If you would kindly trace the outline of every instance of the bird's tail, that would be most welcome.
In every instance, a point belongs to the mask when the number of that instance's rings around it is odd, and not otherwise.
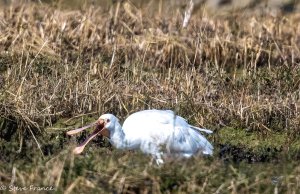
[[[189,126],[189,127],[197,131],[204,132],[208,134],[214,133],[213,132],[213,131],[206,129],[200,128],[190,125]]]
[[[200,142],[202,149],[202,153],[206,155],[212,155],[213,153],[213,149],[214,149],[212,145],[204,136],[200,135],[199,138],[200,136],[200,140],[201,144]]]
[[[213,147],[211,143],[200,133],[203,132],[210,134],[214,132],[213,131],[206,129],[204,129],[193,126],[190,125],[190,129],[193,129],[194,132],[198,134],[198,136],[199,140],[197,141],[200,145],[200,146],[202,149],[202,153],[206,155],[212,155],[213,153]]]

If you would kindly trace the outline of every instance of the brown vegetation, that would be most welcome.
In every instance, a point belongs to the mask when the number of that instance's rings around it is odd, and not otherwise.
[[[79,10],[60,10],[45,4],[33,4],[13,5],[4,8],[0,13],[0,125],[1,129],[0,136],[2,142],[16,141],[21,153],[23,147],[31,148],[27,144],[32,140],[41,152],[45,154],[44,145],[49,145],[46,132],[61,136],[59,151],[65,145],[64,128],[56,131],[50,129],[63,119],[91,117],[95,118],[103,113],[110,112],[117,115],[121,119],[138,110],[154,108],[159,109],[172,109],[189,120],[193,124],[214,130],[215,134],[212,140],[216,146],[222,142],[218,133],[228,127],[256,134],[263,139],[275,133],[284,134],[285,138],[281,150],[288,151],[291,143],[298,140],[300,116],[299,112],[300,52],[300,15],[296,13],[285,15],[272,15],[265,11],[255,15],[250,11],[210,16],[203,7],[196,10],[186,28],[182,28],[183,15],[180,11],[174,10],[167,13],[151,11],[145,6],[139,8],[128,1],[118,2],[107,9],[95,6],[86,6]],[[114,154],[103,158],[110,161],[106,167],[111,170],[106,175],[90,174],[86,171],[74,169],[74,159],[70,160],[70,165],[65,165],[60,161],[52,167],[44,167],[24,176],[22,172],[18,175],[29,181],[26,176],[34,177],[40,179],[49,168],[52,173],[58,173],[51,177],[63,176],[64,183],[51,181],[43,184],[57,184],[68,190],[78,182],[97,189],[96,184],[105,185],[113,190],[117,188],[115,180],[127,186],[125,190],[137,184],[135,175],[152,185],[150,191],[169,191],[174,188],[163,181],[164,175],[157,175],[159,170],[151,167],[151,176],[140,166],[136,172],[128,172],[128,166],[135,167],[134,161],[130,161],[131,154],[121,156],[129,161],[113,162]],[[195,160],[191,163],[207,167],[194,167],[205,173],[196,177],[176,179],[176,190],[190,192],[240,191],[257,192],[264,191],[268,193],[269,189],[253,190],[249,183],[239,182],[245,180],[230,166],[233,183],[224,179],[224,184],[215,182],[209,183],[215,177],[209,173],[214,173],[223,166],[219,161],[215,164],[206,164],[210,161]],[[163,168],[169,176],[176,172],[176,164]],[[186,163],[178,173],[187,175],[191,172]],[[132,191],[149,191],[147,187],[135,186]],[[75,163],[76,168],[88,168],[89,164]],[[97,165],[90,159],[95,171],[106,169]],[[124,177],[127,172],[134,180],[132,184],[130,179]],[[286,186],[286,190],[292,192],[295,187]],[[69,169],[69,175],[62,171],[63,167]],[[93,183],[87,177],[96,176]],[[56,157],[66,157],[63,152]],[[4,156],[2,161],[12,161]],[[77,178],[73,184],[74,176],[86,176]],[[163,189],[159,185],[161,181],[165,184]],[[188,181],[200,181],[190,185]],[[6,148],[2,148],[3,152],[9,154]],[[53,158],[47,165],[58,159]],[[145,161],[141,160],[140,165],[145,165]],[[295,168],[292,174],[299,172]],[[106,151],[100,149],[101,155]],[[105,181],[105,176],[111,177]],[[142,171],[147,174],[141,176]]]

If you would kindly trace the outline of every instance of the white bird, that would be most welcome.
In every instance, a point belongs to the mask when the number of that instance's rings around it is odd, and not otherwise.
[[[130,150],[139,149],[143,152],[152,155],[158,165],[163,163],[162,157],[183,157],[188,158],[198,153],[209,155],[213,155],[213,147],[209,141],[200,132],[212,133],[211,130],[204,129],[189,125],[185,119],[176,115],[172,110],[144,110],[131,114],[124,122],[122,127],[117,118],[111,114],[105,114],[99,117],[99,118],[96,122],[84,127],[67,132],[68,135],[73,135],[93,126],[97,127],[88,138],[80,145],[74,149],[74,154],[80,154],[89,141],[99,134],[109,138],[110,143],[117,148],[122,149],[128,149]]]

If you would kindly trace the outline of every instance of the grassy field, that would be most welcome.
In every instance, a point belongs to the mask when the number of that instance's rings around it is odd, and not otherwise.
[[[10,192],[65,193],[84,193],[89,191],[123,193],[297,193],[300,189],[300,165],[296,162],[300,157],[299,122],[300,90],[300,14],[279,9],[275,12],[260,7],[225,9],[217,13],[205,5],[197,3],[186,29],[182,27],[186,6],[169,5],[164,1],[137,2],[121,1],[105,3],[101,6],[87,2],[71,8],[60,2],[44,3],[31,3],[2,5],[0,14],[0,192]],[[213,157],[171,161],[161,167],[150,164],[150,157],[138,152],[123,151],[112,148],[106,139],[99,138],[93,141],[82,155],[74,156],[70,150],[87,136],[86,132],[76,138],[66,137],[65,132],[93,121],[103,113],[113,113],[122,120],[135,111],[152,108],[159,109],[171,109],[187,119],[191,124],[213,130],[215,134],[207,136],[216,149]]]

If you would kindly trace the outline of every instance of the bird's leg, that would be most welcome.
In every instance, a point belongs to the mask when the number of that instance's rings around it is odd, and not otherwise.
[[[141,147],[140,146],[142,152],[151,154],[152,156],[152,160],[150,162],[151,164],[153,159],[155,159],[155,160],[158,166],[159,165],[160,165],[164,163],[164,161],[163,161],[161,156],[164,154],[160,151],[160,150],[159,146],[156,144],[152,142],[146,142],[142,144]]]
[[[156,163],[158,166],[159,166],[163,164],[164,162],[159,154],[154,154],[154,156],[153,154],[149,163],[149,166],[152,166],[153,164],[154,159]]]
[[[164,162],[161,156],[163,154],[160,152],[155,154],[156,162],[158,166],[162,165]]]
[[[152,166],[154,159],[154,157],[152,156],[150,161],[148,165],[151,166]]]

